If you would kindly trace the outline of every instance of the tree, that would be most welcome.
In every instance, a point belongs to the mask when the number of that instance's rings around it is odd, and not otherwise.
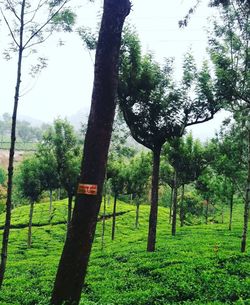
[[[250,75],[249,71],[250,55],[249,49],[250,37],[249,25],[250,7],[249,1],[231,0],[233,1],[211,1],[213,5],[218,6],[221,18],[219,22],[214,22],[214,29],[209,40],[210,44],[210,55],[215,68],[216,86],[216,94],[219,99],[224,102],[225,108],[229,109],[233,112],[235,117],[240,124],[245,127],[246,133],[246,139],[250,139],[249,116],[250,118],[250,102],[249,98],[250,88]],[[241,246],[241,251],[245,253],[246,247],[246,240],[247,236],[250,195],[250,161],[246,161],[249,165],[248,176],[246,183],[244,217],[244,221]],[[248,159],[250,160],[250,148]],[[250,143],[247,145],[250,147]]]
[[[179,209],[180,211],[180,218],[181,226],[185,225],[184,224],[185,216],[185,212],[183,204],[184,194],[184,189],[185,185],[190,183],[196,180],[202,172],[207,165],[207,162],[205,156],[205,151],[199,140],[194,140],[191,133],[185,137],[180,138],[170,141],[170,143],[164,147],[164,153],[166,156],[166,161],[170,163],[174,169],[175,177],[173,182],[174,193],[173,208],[172,235],[176,235],[176,228],[177,206],[177,188],[182,187],[181,197]]]
[[[166,64],[161,68],[153,59],[152,55],[141,56],[139,41],[134,34],[128,33],[126,38],[128,42],[123,50],[120,71],[120,83],[118,92],[119,104],[124,116],[126,122],[130,129],[132,135],[136,141],[150,149],[153,154],[153,165],[151,199],[151,204],[147,250],[151,252],[155,250],[158,203],[158,190],[160,155],[163,144],[169,139],[182,136],[186,126],[203,122],[213,118],[214,113],[218,110],[213,94],[213,89],[209,72],[208,67],[205,63],[200,72],[197,72],[191,55],[187,54],[184,61],[183,69],[183,80],[180,88],[178,90],[173,81],[173,74],[172,59],[166,60]],[[193,99],[191,93],[196,92],[196,97]]]
[[[30,202],[29,224],[28,227],[28,235],[27,246],[30,247],[32,238],[32,221],[33,217],[34,203],[38,200],[40,195],[42,191],[40,179],[39,165],[39,161],[36,157],[31,157],[24,160],[21,164],[18,172],[16,181],[19,195],[26,199]]]
[[[132,194],[132,195],[135,200],[136,205],[136,209],[135,228],[139,228],[139,210],[142,199],[145,199],[145,196],[149,186],[151,157],[148,153],[142,152],[141,153],[137,155],[131,160],[130,161],[128,166],[127,181],[128,186],[127,187],[127,192]]]
[[[10,51],[14,51],[17,56],[17,69],[13,109],[11,125],[11,143],[9,153],[8,178],[7,189],[6,212],[6,217],[2,243],[0,270],[0,288],[2,284],[6,267],[8,240],[10,228],[11,216],[12,187],[13,175],[13,169],[15,148],[16,134],[16,126],[17,112],[20,95],[20,90],[22,78],[23,59],[29,54],[35,53],[35,47],[43,42],[57,29],[62,25],[66,29],[70,29],[70,25],[68,21],[73,22],[74,14],[68,9],[61,11],[69,0],[61,1],[52,0],[44,1],[27,1],[29,0],[15,1],[3,0],[0,4],[0,8],[1,14],[9,31],[11,39],[10,49],[6,51],[6,59],[10,59]],[[38,63],[31,68],[31,74],[35,74],[46,66],[46,61],[43,57],[38,58]],[[45,21],[39,22],[40,14],[37,13],[42,11],[47,15]],[[68,18],[70,16],[73,18]]]
[[[72,201],[75,193],[80,167],[80,148],[72,125],[66,120],[56,119],[52,127],[44,134],[42,143],[38,152],[38,156],[43,159],[45,168],[41,168],[41,174],[46,188],[46,183],[50,185],[50,191],[52,187],[57,185],[61,188],[62,187],[67,191],[68,199],[68,218],[67,223],[69,224],[71,219]],[[49,181],[44,181],[48,174]],[[56,172],[51,173],[52,169]]]
[[[39,160],[39,172],[40,176],[41,186],[44,191],[49,191],[50,202],[49,207],[50,221],[52,216],[52,214],[51,216],[52,210],[52,191],[59,187],[59,176],[57,170],[57,163],[56,158],[53,152],[53,150],[44,143],[42,142],[38,147],[38,149],[36,153],[36,156]]]
[[[119,159],[121,160],[115,160],[112,162],[108,164],[107,175],[107,179],[110,179],[111,189],[113,191],[114,197],[113,211],[112,224],[112,231],[111,236],[112,240],[114,240],[115,234],[116,212],[117,200],[119,194],[123,193],[125,187],[126,181],[125,166],[123,160]]]
[[[223,190],[223,196],[229,204],[230,209],[229,226],[229,230],[233,229],[232,228],[232,221],[233,211],[234,195],[238,189],[242,192],[243,179],[245,179],[245,175],[246,169],[244,165],[246,164],[246,143],[241,139],[244,138],[244,131],[235,123],[230,125],[230,121],[225,122],[216,138],[212,140],[213,146],[213,151],[214,159],[211,163],[211,166],[214,168],[218,175],[223,175],[225,182],[225,187]]]
[[[61,304],[65,302],[69,304],[78,304],[85,277],[93,240],[102,197],[102,191],[105,175],[108,151],[111,135],[116,103],[115,101],[118,77],[118,63],[122,29],[125,18],[130,12],[131,4],[129,0],[104,0],[103,14],[96,51],[94,83],[91,108],[88,123],[87,133],[85,138],[83,158],[77,194],[71,222],[58,269],[52,296],[51,303],[55,305]],[[94,192],[89,192],[91,186]]]

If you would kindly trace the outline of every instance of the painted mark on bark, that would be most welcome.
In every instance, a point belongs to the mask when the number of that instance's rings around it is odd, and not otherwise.
[[[91,195],[97,195],[97,185],[89,184],[78,184],[77,194],[78,192],[78,194]]]

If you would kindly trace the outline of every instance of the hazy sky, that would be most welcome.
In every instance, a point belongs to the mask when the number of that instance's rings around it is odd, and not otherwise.
[[[22,87],[23,95],[20,99],[18,114],[32,117],[44,121],[51,121],[58,116],[64,117],[73,115],[80,109],[90,107],[93,77],[93,66],[94,54],[90,54],[83,47],[79,36],[75,33],[69,34],[57,34],[50,38],[49,42],[39,48],[39,54],[48,58],[48,66],[35,80],[27,76],[30,65],[29,57],[25,59]],[[177,75],[181,68],[181,62],[184,54],[191,46],[198,64],[205,58],[206,38],[205,28],[208,24],[207,17],[213,13],[212,9],[209,9],[205,0],[193,16],[187,28],[179,29],[178,22],[187,12],[196,0],[134,0],[131,14],[127,20],[137,28],[144,51],[152,51],[158,61],[163,61],[163,58],[171,56],[176,58],[176,65]],[[7,112],[12,113],[14,90],[16,74],[16,59],[6,62],[1,55],[0,60],[0,82],[1,86],[0,95],[0,114]],[[95,4],[89,3],[85,0],[71,0],[78,14],[78,26],[89,26],[96,30],[100,18],[102,1],[96,0]],[[6,42],[0,45],[1,54],[7,41],[4,35],[6,28],[2,21],[0,31],[0,42]],[[209,125],[204,125],[203,130],[199,126],[199,132],[206,132],[217,124],[214,122]],[[57,46],[60,38],[65,44],[61,47]],[[82,7],[77,6],[82,3]]]

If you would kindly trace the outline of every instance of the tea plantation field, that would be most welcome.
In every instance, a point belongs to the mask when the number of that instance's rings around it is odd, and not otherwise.
[[[80,304],[89,305],[119,305],[208,304],[250,304],[250,240],[248,246],[248,251],[244,254],[240,253],[243,208],[238,204],[234,215],[232,232],[228,231],[227,216],[223,224],[211,222],[207,225],[186,226],[182,228],[178,227],[176,236],[172,238],[170,226],[168,222],[169,210],[163,207],[159,207],[159,213],[157,243],[157,249],[155,253],[147,253],[146,248],[149,206],[142,204],[140,212],[140,224],[139,229],[135,229],[135,207],[118,201],[117,212],[125,212],[117,218],[115,241],[111,241],[111,230],[112,218],[106,218],[104,246],[101,239],[102,222],[99,220],[86,282]],[[12,228],[10,236],[10,243],[5,282],[0,293],[0,305],[44,305],[48,304],[58,263],[65,238],[66,229],[67,201],[54,202],[53,216],[49,225],[48,203],[38,203],[35,207],[32,247],[27,249],[27,238],[28,206],[20,207],[13,210]],[[0,215],[0,235],[4,221],[4,215]],[[112,211],[112,204],[108,208],[108,214]]]

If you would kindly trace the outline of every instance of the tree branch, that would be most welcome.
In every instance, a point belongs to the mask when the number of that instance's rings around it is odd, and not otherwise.
[[[17,46],[19,48],[20,46],[17,41],[11,28],[9,23],[2,10],[2,7],[1,9],[1,13],[8,28],[12,38],[14,42]]]
[[[61,6],[60,6],[56,12],[52,14],[48,20],[36,31],[34,32],[26,42],[24,45],[24,48],[27,48],[30,41],[40,32],[41,32],[42,29],[47,26],[52,19],[56,16],[65,5],[66,3],[70,1],[71,0],[65,0]]]

